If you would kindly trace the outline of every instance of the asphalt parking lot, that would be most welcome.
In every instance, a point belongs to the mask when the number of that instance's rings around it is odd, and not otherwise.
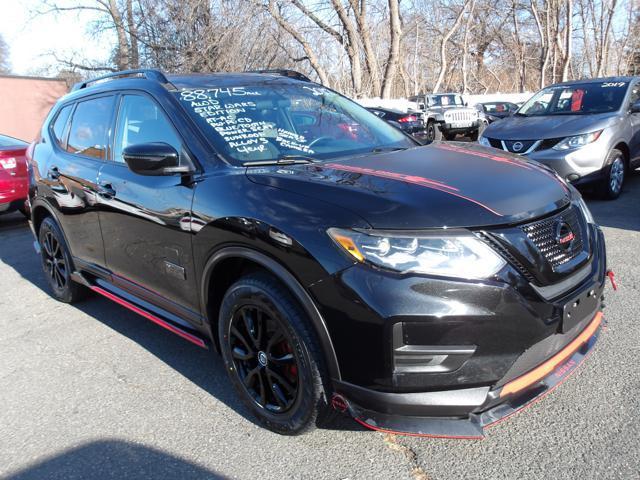
[[[217,358],[104,298],[92,297],[74,306],[58,303],[49,296],[26,222],[17,214],[0,216],[0,419],[0,477],[9,479],[240,478],[312,478],[345,479],[400,478],[414,479],[505,478],[544,478],[623,479],[640,478],[640,428],[638,424],[640,382],[638,308],[640,280],[640,172],[630,178],[621,199],[609,203],[586,197],[597,221],[603,226],[608,242],[609,266],[616,272],[619,290],[614,294],[608,287],[605,315],[609,323],[592,355],[565,384],[524,412],[488,430],[483,441],[429,439],[397,436],[366,431],[347,418],[330,429],[317,430],[302,437],[281,437],[255,425],[237,399]]]

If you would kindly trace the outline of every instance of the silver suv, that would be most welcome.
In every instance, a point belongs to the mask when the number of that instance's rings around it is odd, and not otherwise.
[[[576,185],[594,183],[605,198],[615,199],[620,195],[626,172],[640,166],[640,77],[615,77],[567,82],[550,86],[538,92],[512,116],[491,124],[484,131],[479,139],[480,144],[527,156],[554,169],[563,179]]]

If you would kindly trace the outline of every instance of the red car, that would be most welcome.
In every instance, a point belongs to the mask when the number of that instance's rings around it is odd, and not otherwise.
[[[19,210],[25,213],[25,204],[28,194],[28,173],[26,155],[26,151],[29,145],[25,142],[5,135],[0,135],[0,214]]]

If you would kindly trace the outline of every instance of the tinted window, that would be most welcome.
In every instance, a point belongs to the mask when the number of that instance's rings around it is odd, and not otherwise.
[[[53,136],[56,141],[61,147],[65,148],[65,135],[67,123],[72,110],[72,105],[67,105],[60,110],[52,126],[52,130]]]
[[[441,95],[437,95],[430,97],[429,102],[431,106],[453,106],[451,105],[462,106],[464,103],[462,98],[460,95],[450,94],[445,94]]]
[[[127,146],[145,143],[163,142],[173,146],[179,153],[181,149],[181,141],[170,122],[157,104],[147,96],[133,95],[128,95],[123,97],[120,108],[116,130],[116,140],[114,148],[114,160],[123,163],[122,152]]]
[[[640,100],[640,82],[638,82],[632,87],[633,89],[630,96],[630,105],[634,104]]]
[[[593,83],[584,83],[572,85],[565,85],[549,87],[539,92],[535,95],[520,108],[518,115],[530,116],[557,115],[567,114],[571,115],[603,113],[617,111],[620,107],[628,88],[628,82],[597,82]]]
[[[319,160],[333,158],[353,153],[366,152],[383,147],[411,147],[416,146],[407,137],[367,110],[354,102],[321,86],[301,82],[293,83],[279,83],[268,81],[257,85],[217,88],[185,89],[176,93],[181,103],[215,145],[219,152],[240,162],[262,160],[271,160],[290,155],[309,156]]]
[[[108,97],[101,97],[84,101],[78,103],[72,119],[67,148],[67,152],[100,159],[105,159],[107,154],[109,134],[114,103],[114,97],[110,96]]]
[[[503,113],[511,111],[517,109],[517,106],[511,103],[505,102],[496,102],[494,103],[487,103],[483,104],[485,112],[490,113]]]

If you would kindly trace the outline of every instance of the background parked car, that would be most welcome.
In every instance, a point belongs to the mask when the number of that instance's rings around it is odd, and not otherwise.
[[[447,93],[443,94],[423,95],[411,97],[409,101],[415,102],[423,113],[423,120],[426,126],[426,136],[428,140],[439,140],[443,137],[447,140],[454,140],[457,135],[463,135],[474,141],[478,139],[479,119],[479,112],[474,108],[468,107],[461,95],[454,93]]]
[[[567,82],[550,86],[537,93],[512,116],[488,126],[480,139],[481,144],[525,155],[554,169],[563,179],[574,184],[595,184],[604,198],[613,199],[619,197],[627,171],[640,166],[640,77],[614,77]]]
[[[24,213],[24,203],[28,195],[28,177],[26,155],[27,143],[21,140],[0,134],[0,214],[12,212],[16,210],[20,210]]]
[[[496,121],[507,117],[513,114],[519,108],[517,104],[509,102],[487,102],[475,104],[475,108],[479,111],[479,119],[487,125]]]
[[[419,138],[424,138],[426,133],[425,130],[425,124],[418,113],[404,112],[396,110],[377,107],[373,108],[368,108],[368,110],[389,123],[409,134]]]

